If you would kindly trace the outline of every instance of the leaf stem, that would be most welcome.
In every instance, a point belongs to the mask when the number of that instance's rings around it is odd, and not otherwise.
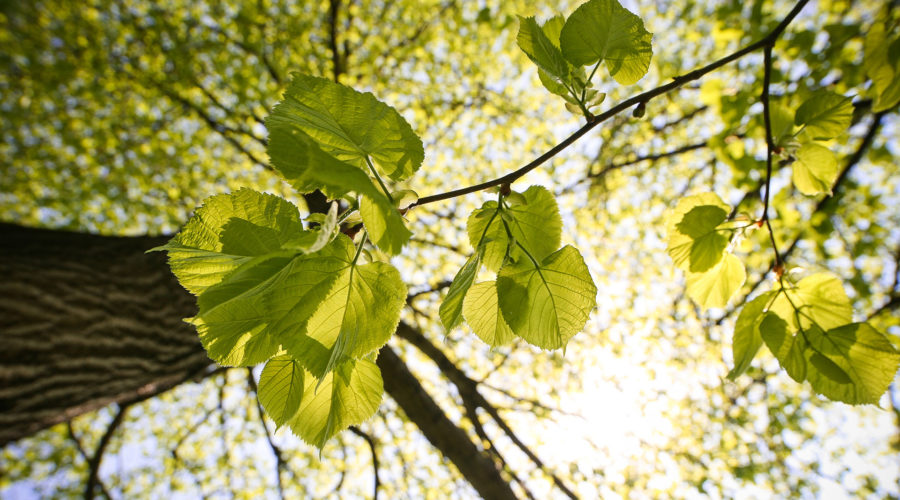
[[[590,74],[588,77],[582,90],[581,101],[583,104],[586,97],[587,88],[596,72],[603,59],[601,57],[597,62],[592,69]]]
[[[392,205],[394,205],[394,200],[389,190],[379,175],[372,162],[368,155],[363,156],[371,172],[379,184]]]

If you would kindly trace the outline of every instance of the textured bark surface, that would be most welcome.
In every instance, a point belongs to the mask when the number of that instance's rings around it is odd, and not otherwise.
[[[201,346],[193,327],[183,322],[182,318],[193,315],[194,301],[167,270],[164,253],[145,254],[145,250],[166,242],[166,238],[138,237],[109,237],[29,228],[0,224],[0,371],[0,445],[115,402],[126,402],[152,396],[206,372],[211,363]]]
[[[180,320],[195,313],[195,301],[174,279],[162,253],[144,254],[147,249],[163,244],[168,237],[111,237],[22,227],[0,223],[0,446],[114,402],[125,403],[154,396],[186,381],[205,376],[212,368],[193,327]],[[478,449],[466,433],[449,420],[401,360],[390,348],[384,347],[377,360],[383,374],[385,388],[407,415],[484,498],[515,498],[509,486],[486,454]]]

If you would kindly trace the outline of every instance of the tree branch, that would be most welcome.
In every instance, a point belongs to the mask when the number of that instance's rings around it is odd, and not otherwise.
[[[385,389],[404,411],[409,419],[417,425],[426,438],[451,461],[482,497],[489,499],[516,499],[515,495],[487,455],[477,449],[467,434],[450,420],[391,348],[385,345],[379,352],[377,363],[382,373]]]
[[[504,184],[510,184],[555,156],[575,142],[595,127],[621,112],[678,88],[749,54],[770,45],[776,40],[808,2],[808,0],[800,0],[785,18],[765,37],[729,55],[684,75],[675,77],[673,81],[623,101],[604,112],[589,119],[587,123],[557,145],[519,169],[498,178],[475,185],[438,194],[423,197],[408,207],[410,208],[448,199],[479,191]]]
[[[276,461],[276,478],[279,496],[282,500],[286,499],[281,475],[281,471],[286,468],[286,463],[283,457],[280,449],[274,442],[271,434],[265,421],[265,414],[258,397],[258,388],[252,372],[252,368],[248,368],[247,378],[250,391],[255,403],[260,423],[264,430],[264,434],[271,450]]]
[[[507,436],[533,463],[553,480],[554,484],[570,498],[577,498],[555,473],[551,472],[530,448],[522,442],[501,416],[495,407],[485,399],[478,390],[477,383],[460,370],[446,355],[419,332],[406,323],[402,322],[398,325],[397,335],[415,345],[421,352],[434,361],[445,377],[456,386],[459,394],[464,400],[468,399],[470,403],[485,410],[494,420]]]
[[[375,440],[367,433],[363,431],[356,426],[350,426],[349,430],[355,434],[363,438],[367,443],[370,449],[372,455],[374,479],[373,494],[373,500],[377,500],[380,485],[379,470],[379,463]]]
[[[101,438],[89,462],[89,472],[84,493],[85,500],[90,500],[94,498],[94,492],[99,482],[98,474],[103,455],[111,439],[115,432],[122,423],[130,404],[122,404]],[[108,493],[104,493],[109,497]]]

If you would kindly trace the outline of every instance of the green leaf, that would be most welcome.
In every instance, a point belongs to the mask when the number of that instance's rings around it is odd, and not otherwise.
[[[890,110],[900,102],[900,59],[896,55],[900,41],[900,37],[892,36],[886,32],[887,22],[881,18],[873,24],[866,35],[864,42],[864,55],[863,66],[867,75],[872,81],[872,91],[874,98],[872,110],[878,112]]]
[[[714,193],[703,193],[681,199],[675,208],[667,217],[668,252],[677,266],[685,271],[702,272],[710,269],[720,261],[728,244],[728,237],[716,231],[716,227],[726,220],[730,207],[726,204]]]
[[[805,127],[806,132],[816,139],[830,139],[838,136],[845,132],[851,125],[853,110],[852,99],[830,91],[818,91],[805,101],[797,110],[795,116],[795,125]]]
[[[799,335],[794,335],[788,331],[788,324],[776,314],[770,312],[765,314],[759,325],[760,334],[767,346],[788,374],[800,384],[807,378],[807,364],[804,355],[806,348],[806,343],[803,337]]]
[[[395,109],[379,101],[370,93],[362,93],[327,79],[294,73],[292,81],[285,93],[283,101],[277,105],[265,123],[270,132],[269,152],[275,167],[296,169],[295,161],[282,166],[285,155],[291,155],[290,147],[282,141],[296,135],[298,131],[311,137],[324,152],[345,163],[367,171],[366,156],[371,157],[380,172],[395,180],[402,180],[411,176],[420,166],[424,158],[423,145],[410,126]],[[306,165],[303,169],[310,167],[325,168],[318,165]]]
[[[704,309],[724,307],[735,293],[740,289],[746,278],[746,272],[743,264],[734,254],[726,253],[720,262],[705,272],[688,273],[686,279],[688,295]]]
[[[389,264],[380,261],[359,266],[354,263],[355,252],[352,242],[341,234],[321,255],[305,259],[299,259],[283,273],[279,286],[269,297],[269,308],[278,321],[274,328],[285,350],[303,363],[305,368],[320,378],[346,357],[359,359],[375,351],[385,344],[393,333],[399,320],[399,312],[405,301],[407,290],[397,270]]]
[[[681,221],[675,226],[679,232],[693,238],[689,256],[690,265],[688,270],[694,272],[702,272],[708,270],[720,261],[729,242],[729,238],[716,230],[717,226],[726,220],[729,213],[720,206],[710,205],[702,205],[693,208],[685,214]]]
[[[481,260],[484,250],[484,246],[479,246],[476,251],[466,262],[453,279],[447,294],[440,307],[439,312],[440,317],[445,329],[449,331],[459,324],[462,318],[463,302],[466,295],[473,283],[481,266]]]
[[[617,0],[590,0],[582,5],[573,12],[566,22],[560,33],[560,45],[564,57],[575,66],[590,65],[602,60],[611,76],[620,84],[627,85],[635,83],[647,73],[652,55],[651,39],[653,35],[645,29],[641,18],[622,7]]]
[[[299,409],[288,425],[305,442],[321,449],[332,436],[352,425],[360,424],[374,414],[380,404],[383,393],[383,383],[380,371],[374,362],[368,360],[344,361],[320,380],[307,373],[304,378],[304,387]]]
[[[201,342],[211,359],[224,366],[252,366],[266,360],[275,354],[278,349],[278,341],[266,328],[271,318],[265,304],[266,296],[278,280],[279,273],[294,260],[293,252],[279,252],[257,257],[245,263],[219,283],[204,290],[198,297],[198,314],[189,321],[196,326]]]
[[[506,224],[515,241],[522,245],[534,258],[540,261],[559,247],[561,236],[562,222],[558,207],[552,194],[541,186],[532,186],[522,193],[525,203],[513,205],[504,210],[506,216]],[[483,263],[490,270],[497,271],[502,265],[510,243],[504,224],[497,212],[497,201],[488,201],[479,209],[474,210],[468,220],[467,228],[470,241],[473,247],[484,245]],[[509,249],[509,253],[514,261],[520,260],[522,256],[520,249],[516,246]]]
[[[379,249],[391,255],[397,255],[402,251],[402,247],[408,242],[413,234],[407,228],[399,211],[383,196],[378,195],[374,199],[363,195],[359,210],[365,227],[369,236]]]
[[[463,314],[467,322],[471,327],[476,335],[489,345],[493,347],[509,344],[514,339],[514,334],[504,319],[499,308],[496,281],[490,281],[477,283],[471,287],[465,297],[462,308]]]
[[[518,265],[506,264],[499,272],[497,282],[497,294],[502,316],[514,333],[533,345],[547,349],[563,348],[572,336],[583,329],[590,312],[596,304],[596,288],[582,257],[577,249],[568,245],[543,259],[537,268],[533,262],[524,262]]]
[[[770,122],[772,131],[773,141],[776,146],[784,146],[793,138],[794,130],[794,113],[788,108],[782,104],[778,103],[773,103],[770,107]]]
[[[796,154],[796,161],[792,164],[794,184],[801,193],[809,195],[814,195],[822,193],[829,193],[839,173],[839,166],[835,155],[827,148],[815,143],[807,143],[800,147]]]
[[[537,23],[534,17],[525,17],[519,16],[519,30],[517,36],[517,44],[534,63],[542,70],[558,80],[567,81],[569,74],[569,65],[560,51],[559,47],[548,38],[545,32]]]
[[[271,419],[280,427],[292,419],[299,409],[304,391],[305,383],[304,370],[298,361],[289,356],[282,355],[273,358],[267,362],[261,373],[258,385],[258,399]]]
[[[561,15],[556,15],[547,20],[541,27],[544,34],[551,43],[558,49],[560,48],[560,36],[562,29],[565,24],[565,18]]]
[[[784,288],[769,309],[777,314],[789,324],[789,331],[794,332],[800,329],[806,330],[814,325],[826,331],[852,322],[852,307],[840,280],[830,273],[817,273],[803,279],[794,286]],[[798,308],[796,312],[794,306]]]
[[[900,364],[900,354],[886,337],[867,323],[852,323],[823,332],[820,328],[813,328],[806,332],[811,348],[807,353],[810,365],[808,376],[814,390],[830,399],[851,404],[877,404],[880,398],[894,378]]]
[[[207,199],[179,233],[165,245],[153,250],[167,250],[169,265],[181,284],[190,292],[196,295],[220,281],[227,275],[256,256],[279,250],[280,246],[303,231],[297,207],[280,197],[243,188],[233,193],[217,195]]]
[[[398,254],[412,234],[406,227],[402,217],[397,209],[386,196],[373,182],[369,176],[360,169],[339,161],[322,152],[303,132],[290,131],[283,139],[274,143],[270,140],[270,154],[276,167],[295,188],[302,192],[310,192],[319,188],[331,198],[338,198],[350,192],[355,192],[363,196],[360,211],[365,226],[373,241],[381,250],[393,255]],[[269,135],[271,139],[284,131],[272,130]],[[316,160],[311,162],[317,168],[309,168],[306,158]]]
[[[760,332],[760,324],[767,308],[776,292],[766,292],[744,305],[735,323],[732,345],[734,364],[734,368],[726,375],[730,380],[734,380],[748,369],[753,359],[760,348],[763,342]]]

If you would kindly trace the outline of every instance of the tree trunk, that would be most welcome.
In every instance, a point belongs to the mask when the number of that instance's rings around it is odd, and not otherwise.
[[[144,253],[147,249],[163,244],[168,237],[112,237],[24,227],[0,223],[0,416],[0,446],[111,403],[125,403],[151,397],[189,380],[201,378],[213,369],[192,327],[181,320],[196,313],[194,299],[174,279],[162,253]],[[452,462],[484,498],[515,498],[510,488],[485,452],[479,450],[464,431],[449,420],[409,371],[401,359],[386,347],[379,357],[386,390],[423,433]]]
[[[0,352],[0,445],[115,402],[127,402],[154,395],[208,371],[211,365],[192,327],[181,320],[193,314],[193,299],[166,270],[164,253],[144,254],[145,250],[166,242],[166,238],[138,237],[110,237],[26,228],[4,224],[0,226],[0,331],[3,337]]]

